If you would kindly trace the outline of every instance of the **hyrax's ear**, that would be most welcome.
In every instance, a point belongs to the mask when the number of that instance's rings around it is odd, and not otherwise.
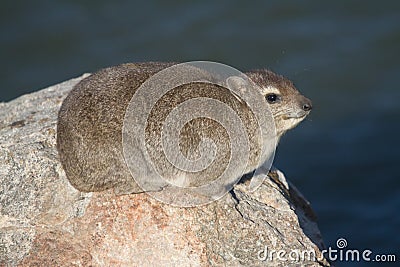
[[[227,88],[230,89],[231,93],[241,102],[243,102],[242,96],[246,93],[248,82],[241,77],[237,76],[231,76],[226,79]]]
[[[243,79],[242,77],[236,76],[231,76],[226,79],[226,83],[229,90],[230,89],[234,91],[241,91],[243,94],[246,90],[247,85],[248,87],[248,82]]]

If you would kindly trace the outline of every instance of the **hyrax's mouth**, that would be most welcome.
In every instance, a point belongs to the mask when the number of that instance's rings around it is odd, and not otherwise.
[[[305,119],[309,112],[298,112],[300,113],[296,113],[286,114],[281,117],[282,118],[281,123],[281,127],[287,130],[291,129],[295,127],[301,122]]]
[[[301,120],[305,119],[305,117],[311,112],[307,111],[302,111],[298,112],[295,112],[284,115],[283,114],[283,119],[286,120],[293,119],[291,120],[296,120],[296,119],[301,121]]]
[[[285,120],[294,119],[299,119],[301,120],[305,118],[307,116],[305,115],[299,115],[295,116],[283,116],[284,121]]]

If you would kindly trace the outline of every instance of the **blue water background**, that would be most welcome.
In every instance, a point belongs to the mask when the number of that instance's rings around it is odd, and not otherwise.
[[[400,261],[400,176],[398,168],[400,164],[399,142],[400,132],[400,1],[394,1],[180,1],[41,1],[2,1],[0,11],[0,101],[8,101],[16,97],[100,68],[125,62],[144,61],[176,61],[207,60],[225,63],[243,71],[254,68],[267,67],[292,79],[303,94],[313,100],[314,108],[309,119],[283,138],[277,152],[275,163],[310,201],[318,216],[318,223],[327,246],[336,247],[336,240],[342,237],[347,239],[349,249],[369,249],[376,253],[397,254],[397,265]],[[337,266],[372,266],[375,264],[336,262]]]

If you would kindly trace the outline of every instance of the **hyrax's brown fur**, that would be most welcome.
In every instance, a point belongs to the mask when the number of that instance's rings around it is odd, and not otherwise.
[[[164,63],[150,62],[146,63],[125,64],[101,70],[86,78],[76,85],[64,101],[60,110],[57,131],[57,146],[62,164],[69,180],[74,187],[83,192],[100,191],[112,188],[119,194],[143,192],[141,188],[136,184],[124,160],[122,144],[122,130],[125,112],[137,88],[150,77],[161,70],[173,65],[173,63]],[[150,152],[150,157],[161,166],[159,171],[167,175],[180,175],[177,171],[170,168],[169,163],[163,154],[160,138],[162,123],[168,113],[178,104],[188,99],[196,97],[208,97],[220,100],[228,105],[237,112],[240,119],[244,122],[250,144],[250,157],[248,171],[252,171],[257,167],[255,163],[260,151],[260,135],[254,115],[246,105],[235,97],[224,87],[211,84],[197,83],[191,83],[176,89],[179,93],[173,90],[168,93],[159,101],[155,107],[146,129],[146,143],[154,149]],[[309,112],[311,108],[311,102],[299,93],[292,83],[287,79],[268,70],[257,70],[246,73],[259,87],[262,94],[269,103],[275,123],[278,138],[288,130],[296,126]],[[192,186],[197,186],[207,182],[200,180],[204,177],[218,176],[223,171],[224,165],[228,162],[231,150],[227,133],[220,125],[209,119],[204,118],[194,120],[183,128],[181,133],[183,154],[190,160],[199,157],[197,148],[201,138],[211,138],[217,146],[217,156],[214,162],[207,169],[194,175]],[[277,97],[267,97],[273,94]]]

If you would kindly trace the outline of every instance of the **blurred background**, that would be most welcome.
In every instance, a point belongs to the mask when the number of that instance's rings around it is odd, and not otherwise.
[[[254,68],[267,67],[292,79],[303,94],[313,100],[314,108],[309,119],[283,137],[274,162],[310,201],[318,216],[318,222],[326,245],[335,248],[337,238],[347,238],[349,249],[370,249],[375,254],[397,254],[397,262],[400,261],[400,176],[398,169],[400,162],[399,146],[400,128],[400,89],[398,85],[400,74],[400,1],[343,1],[339,2],[295,1],[145,1],[138,3],[131,1],[39,1],[2,1],[0,12],[0,101],[8,101],[16,97],[101,68],[126,62],[145,61],[180,61],[203,60],[222,62],[243,71]],[[336,266],[372,266],[366,263],[335,262]]]

